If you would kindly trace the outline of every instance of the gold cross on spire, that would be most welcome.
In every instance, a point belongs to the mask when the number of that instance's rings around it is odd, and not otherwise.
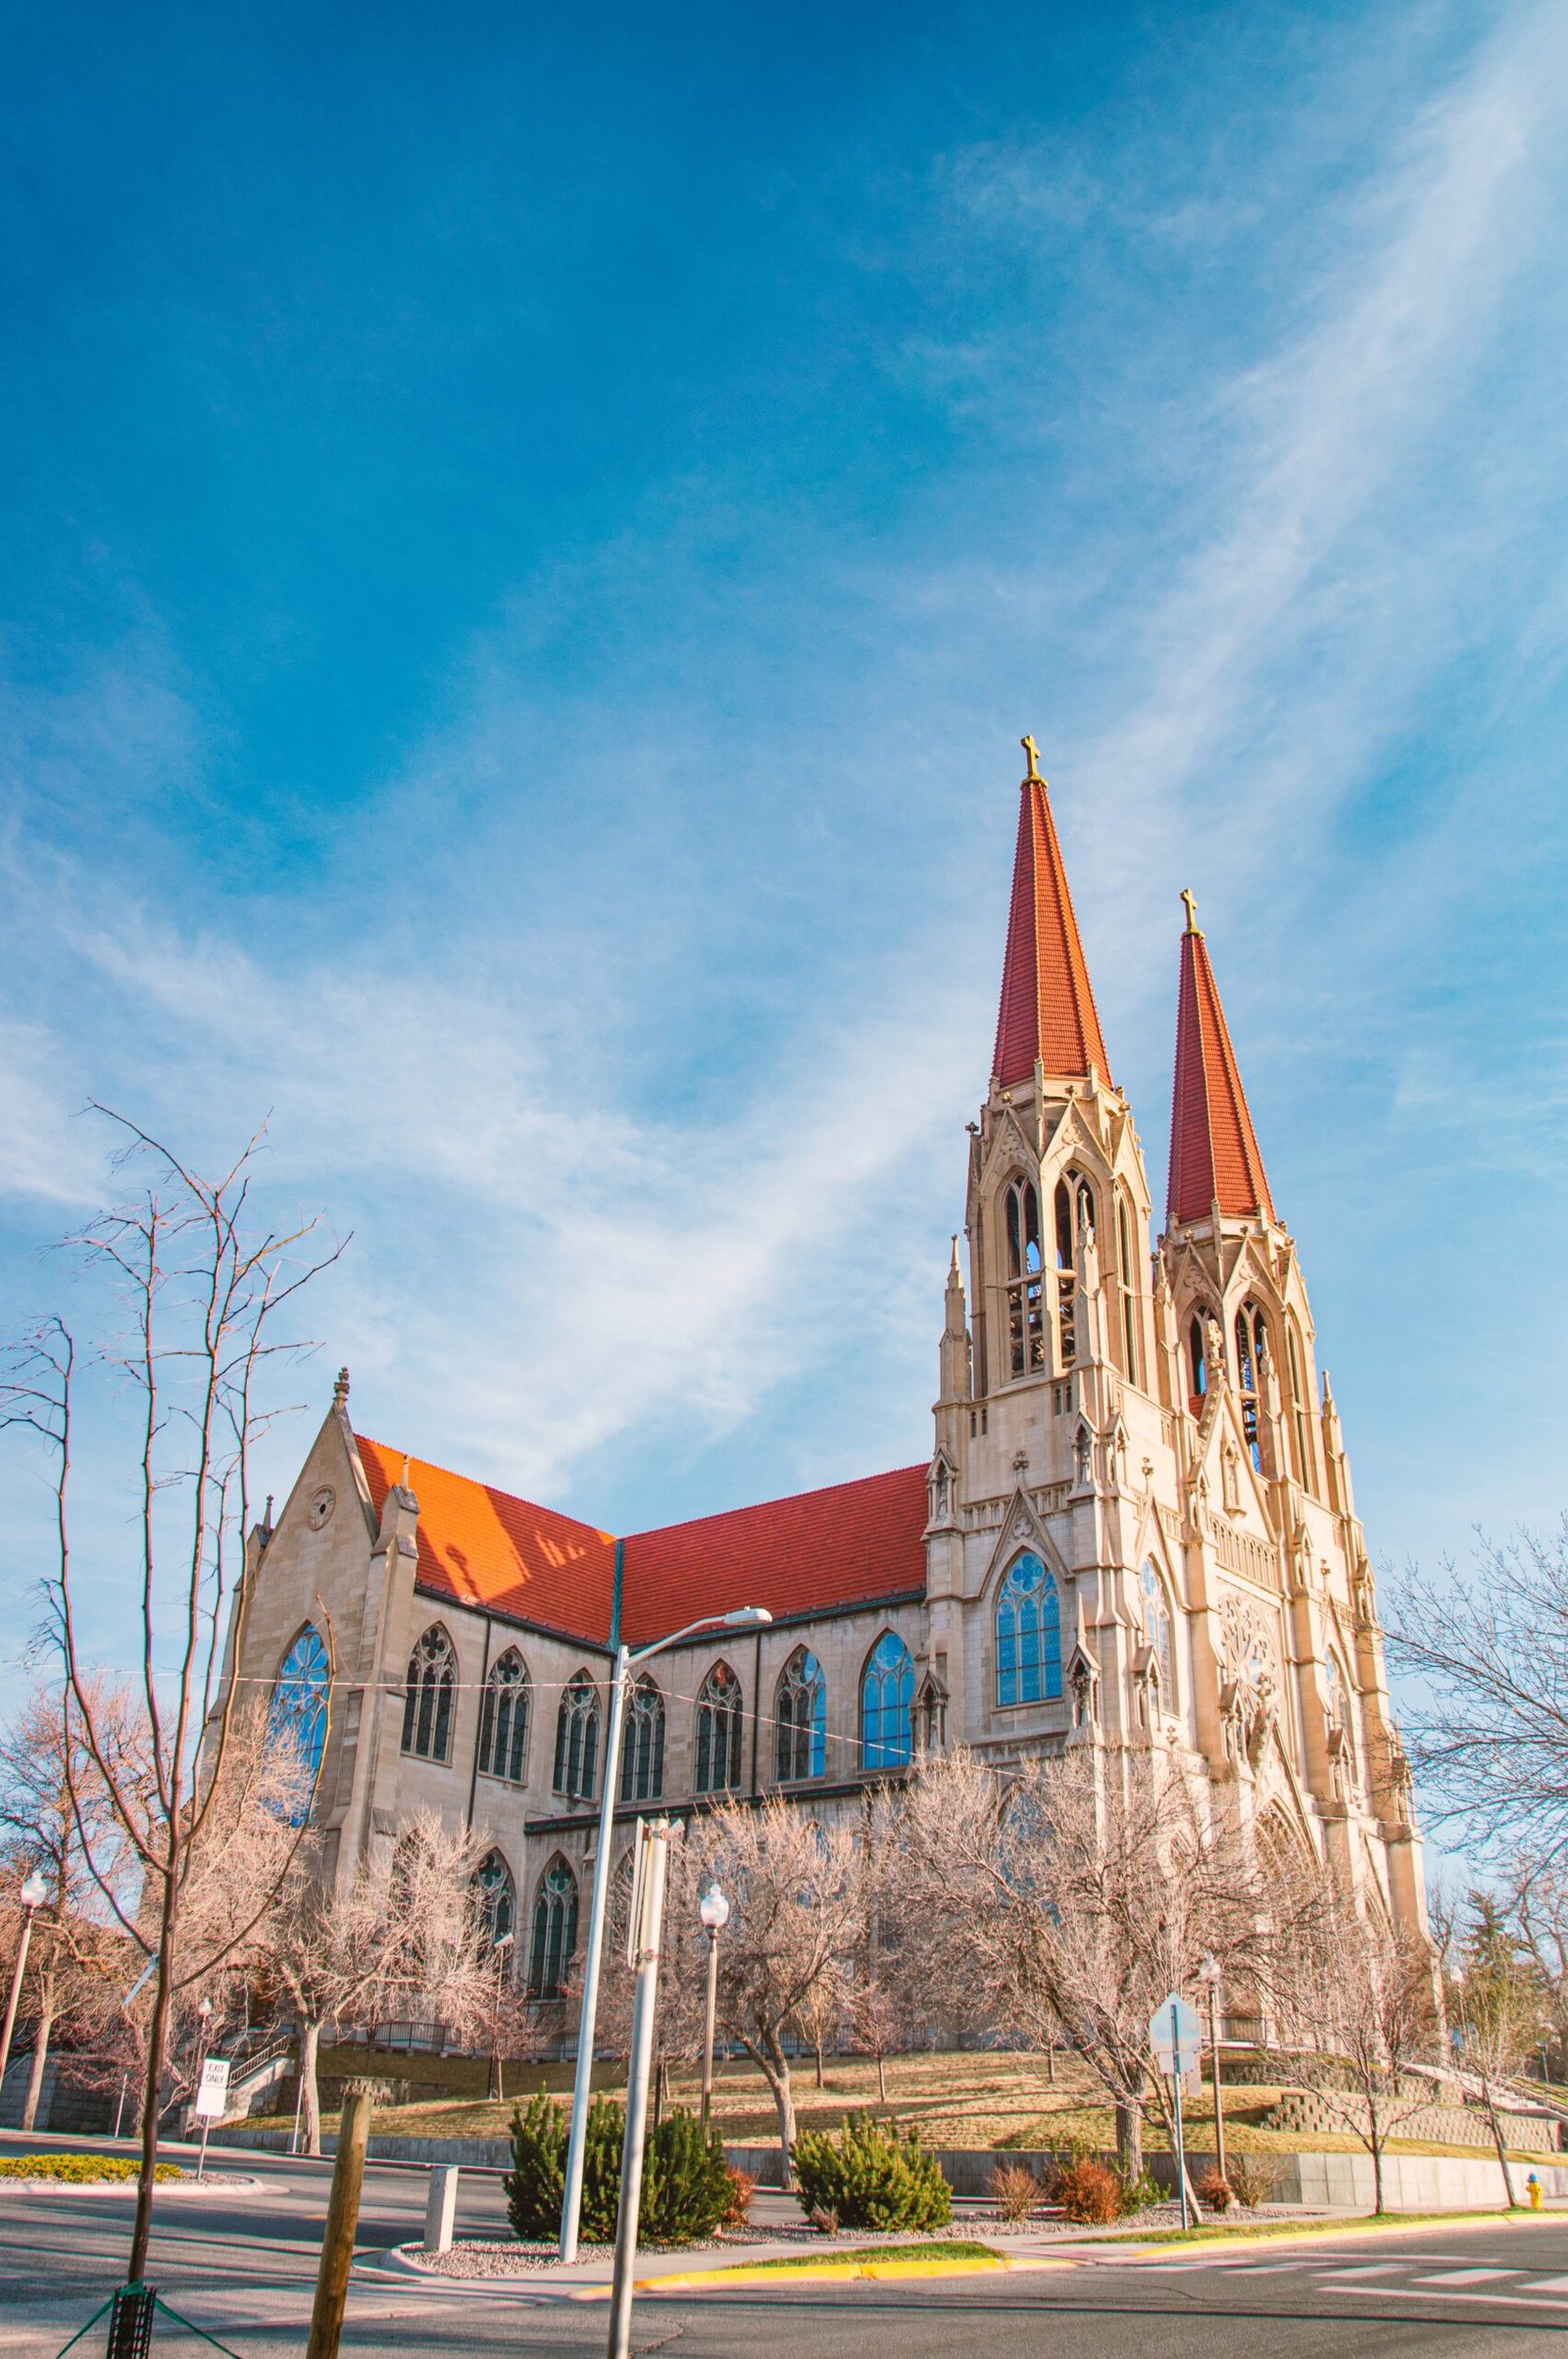
[[[1195,935],[1200,932],[1196,923],[1196,904],[1195,897],[1190,889],[1184,889],[1180,897],[1185,905],[1187,919],[1187,933]]]
[[[1032,736],[1026,735],[1019,741],[1026,754],[1028,766],[1025,784],[1031,781],[1041,781],[1038,766],[1038,748]]]

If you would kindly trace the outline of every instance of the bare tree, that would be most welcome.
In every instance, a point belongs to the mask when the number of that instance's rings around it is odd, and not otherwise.
[[[408,1822],[395,1843],[379,1840],[341,1888],[327,1876],[316,1842],[295,1854],[279,1900],[265,1920],[258,1941],[258,1962],[295,2016],[298,2027],[302,2128],[307,2154],[320,2152],[319,2047],[323,2033],[349,2025],[411,2017],[439,2021],[460,2038],[498,2030],[496,1968],[492,1962],[484,1905],[474,1880],[489,1843],[480,1833],[446,1828],[437,1813],[425,1810]]]
[[[1514,1860],[1508,1882],[1508,1919],[1533,1969],[1540,2007],[1540,2033],[1568,2058],[1568,1873],[1555,1861],[1541,1862],[1527,1857]]]
[[[1540,2040],[1543,1994],[1541,1976],[1505,1901],[1487,1890],[1475,1889],[1458,1910],[1441,1896],[1432,1905],[1430,1921],[1443,1974],[1446,2007],[1457,2063],[1476,2077],[1511,2208],[1517,2203],[1517,2192],[1496,2099],[1497,2084],[1511,2081]]]
[[[895,1980],[876,1980],[876,1961],[867,1961],[864,1978],[850,1990],[846,2010],[851,2039],[856,2052],[872,2057],[876,2065],[879,2102],[886,2108],[888,2101],[885,2066],[888,2055],[905,2052],[917,2032],[918,2017]]]
[[[824,1980],[842,1973],[863,1939],[865,1885],[858,1829],[849,1825],[816,1823],[799,1807],[772,1797],[759,1804],[727,1803],[692,1823],[671,1861],[669,1919],[673,1931],[697,1925],[697,1894],[714,1877],[732,1900],[732,1915],[719,1943],[718,2016],[727,2035],[738,2040],[761,2071],[774,2101],[786,2188],[793,2185],[794,2099],[785,2036]],[[694,1942],[692,1966],[679,1975],[695,1995],[706,1957]]]
[[[142,2152],[128,2274],[145,2275],[155,2179],[161,2089],[177,1992],[210,1977],[250,1930],[214,1912],[207,1942],[180,1939],[189,1874],[220,1800],[241,1713],[238,1685],[220,1687],[221,1634],[232,1601],[232,1659],[241,1655],[249,1591],[236,1579],[250,1517],[250,1454],[272,1414],[260,1401],[270,1363],[300,1347],[276,1336],[277,1318],[341,1248],[316,1249],[311,1222],[284,1233],[249,1228],[257,1141],[215,1182],[131,1124],[112,1115],[126,1143],[118,1167],[131,1192],[67,1244],[91,1305],[85,1330],[61,1317],[49,1318],[16,1349],[0,1400],[0,1418],[43,1444],[53,1465],[54,1546],[44,1590],[67,1687],[67,1761],[85,1751],[110,1800],[119,1844],[132,1851],[142,1883],[132,1909],[81,1825],[85,1860],[110,1911],[154,1966],[143,2073]],[[134,1585],[141,1624],[138,1706],[147,1736],[127,1755],[104,1722],[81,1645],[73,1541],[79,1417],[101,1407],[105,1431],[96,1476],[126,1449],[126,1494],[134,1502]]]
[[[1361,2142],[1373,2160],[1376,2212],[1385,2211],[1384,2164],[1389,2144],[1432,2100],[1432,2087],[1411,2069],[1440,2063],[1433,1953],[1425,1939],[1394,1926],[1379,1906],[1362,1906],[1353,1892],[1324,1877],[1319,1884],[1314,1909],[1302,1913],[1282,1959],[1274,1993],[1284,2031],[1300,2048],[1299,2070],[1335,2118]]]
[[[1506,1546],[1480,1540],[1474,1566],[1461,1581],[1448,1561],[1436,1579],[1413,1566],[1384,1586],[1390,1650],[1403,1667],[1422,1675],[1416,1707],[1406,1722],[1406,1736],[1432,1817],[1464,1829],[1473,1845],[1488,1853],[1526,1847],[1540,1860],[1558,1856],[1568,1842],[1568,1520],[1549,1541],[1526,1532]]]
[[[1204,1952],[1217,1955],[1232,1986],[1266,1983],[1281,1916],[1255,1856],[1221,1796],[1199,1796],[1143,1756],[1073,1753],[1027,1763],[1005,1779],[962,1751],[923,1765],[889,1809],[882,1841],[899,1864],[885,1884],[904,1895],[904,1941],[931,1992],[975,2028],[1011,2032],[1039,2050],[1064,2031],[1105,2091],[1114,2112],[1123,2170],[1132,2178],[1142,2174],[1145,2116],[1152,2103],[1173,2133],[1171,2100],[1151,2049],[1150,2017],[1167,1990],[1193,1987]]]
[[[34,2127],[55,2028],[76,2029],[92,2020],[117,1945],[106,1940],[101,1898],[87,1865],[77,1813],[105,1872],[114,1872],[123,1898],[131,1899],[123,1844],[116,1845],[116,1825],[105,1789],[77,1737],[74,1759],[68,1761],[69,1720],[59,1684],[40,1681],[28,1695],[0,1740],[0,1841],[23,1874],[34,1868],[43,1874],[50,1894],[35,1919],[31,1955],[32,2047],[21,2125],[27,2132]],[[95,1679],[91,1684],[95,1710],[123,1747],[128,1742],[133,1713],[124,1690]]]

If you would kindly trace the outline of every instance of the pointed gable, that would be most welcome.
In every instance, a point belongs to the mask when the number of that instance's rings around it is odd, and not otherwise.
[[[1203,937],[1191,919],[1182,940],[1166,1227],[1208,1218],[1215,1203],[1223,1216],[1276,1218],[1262,1160]]]
[[[993,1071],[997,1084],[1006,1088],[1030,1079],[1037,1059],[1049,1076],[1087,1077],[1091,1066],[1108,1083],[1109,1067],[1045,783],[1036,773],[1032,747],[1029,775],[1022,781],[1018,832]]]

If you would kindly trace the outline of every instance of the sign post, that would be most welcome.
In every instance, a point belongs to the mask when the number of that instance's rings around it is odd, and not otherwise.
[[[212,2121],[221,2118],[226,2109],[231,2065],[228,2058],[209,2056],[203,2062],[192,2109],[202,2123],[201,2145],[197,2175],[199,2181],[204,2174],[208,2138]]]
[[[1148,2029],[1157,2067],[1174,2081],[1174,2118],[1179,2195],[1183,2230],[1190,2225],[1182,2109],[1182,2078],[1200,2064],[1201,2029],[1196,2010],[1179,1993],[1172,1990],[1153,2013]]]

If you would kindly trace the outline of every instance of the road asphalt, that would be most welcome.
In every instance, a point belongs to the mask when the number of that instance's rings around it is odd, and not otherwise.
[[[1293,2245],[1205,2250],[1081,2246],[1066,2267],[967,2278],[640,2295],[633,2348],[704,2359],[775,2351],[795,2359],[999,2359],[1070,2350],[1076,2359],[1266,2359],[1267,2354],[1426,2355],[1469,2359],[1568,2349],[1568,2219],[1334,2236]],[[292,2359],[304,2349],[329,2167],[213,2148],[213,2168],[254,2170],[258,2187],[183,2190],[160,2199],[150,2278],[174,2308],[246,2359]],[[603,2302],[564,2302],[539,2286],[457,2286],[391,2274],[381,2256],[420,2233],[427,2176],[416,2166],[369,2165],[344,2349],[397,2359],[421,2353],[552,2359],[603,2351],[608,2317]],[[0,2190],[0,2359],[53,2359],[119,2280],[129,2230],[129,2194]],[[464,2173],[458,2234],[495,2235],[505,2226],[498,2179]],[[153,2349],[202,2359],[211,2347],[160,2322]],[[104,2346],[100,2326],[76,2349],[97,2359]],[[32,2138],[29,2149],[78,2147],[84,2141]],[[0,2133],[0,2153],[22,2150],[19,2137]]]

